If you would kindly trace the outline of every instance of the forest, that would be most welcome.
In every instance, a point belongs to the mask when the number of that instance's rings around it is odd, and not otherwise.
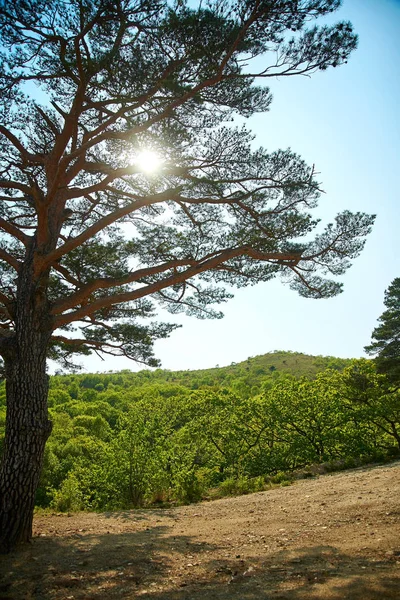
[[[391,386],[385,374],[377,374],[374,362],[366,359],[350,360],[331,357],[316,357],[290,352],[274,352],[225,367],[206,370],[173,372],[159,369],[136,372],[127,371],[92,374],[54,375],[50,379],[49,408],[53,429],[46,448],[44,466],[36,499],[36,506],[58,511],[129,509],[133,507],[195,502],[202,499],[262,490],[277,484],[289,484],[294,477],[310,477],[319,464],[326,470],[342,469],[367,462],[386,460],[400,455],[400,392]],[[0,388],[0,437],[4,435],[5,413],[5,387],[3,382]]]

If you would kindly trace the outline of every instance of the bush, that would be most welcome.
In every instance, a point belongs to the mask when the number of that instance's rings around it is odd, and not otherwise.
[[[67,478],[63,482],[59,490],[55,491],[51,507],[55,510],[62,512],[76,512],[82,510],[84,507],[83,496],[80,487],[79,482],[74,474],[70,473]]]
[[[182,470],[175,475],[174,482],[174,496],[179,502],[185,504],[199,502],[202,498],[206,488],[205,482],[199,473],[192,469],[188,470]]]
[[[280,471],[273,476],[272,476],[270,480],[272,483],[279,484],[286,484],[287,486],[287,482],[291,483],[292,478],[290,474],[283,472]]]
[[[222,482],[217,489],[217,495],[221,497],[230,496],[243,495],[260,491],[265,490],[265,482],[263,477],[248,478],[248,477],[243,476],[236,478],[231,477]]]

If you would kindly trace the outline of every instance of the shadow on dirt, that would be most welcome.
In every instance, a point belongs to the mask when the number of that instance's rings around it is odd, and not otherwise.
[[[105,519],[120,520],[127,523],[132,522],[147,521],[150,515],[154,517],[158,516],[164,519],[166,517],[177,521],[176,510],[165,508],[156,508],[152,507],[148,509],[134,509],[111,511],[101,513]]]
[[[0,600],[43,600],[53,598],[59,600],[81,598],[90,599],[134,596],[137,590],[165,580],[171,565],[167,555],[176,555],[182,557],[196,553],[215,550],[211,545],[201,543],[184,536],[174,537],[165,535],[170,528],[164,526],[158,526],[135,532],[100,535],[75,534],[67,537],[35,537],[32,543],[0,558]]]
[[[138,532],[100,535],[74,535],[70,537],[38,538],[28,547],[1,558],[0,569],[0,600],[99,600],[111,598],[141,598],[151,600],[226,600],[234,598],[242,600],[400,600],[400,572],[397,553],[383,559],[360,556],[349,556],[329,546],[319,546],[268,553],[262,558],[244,560],[238,555],[229,559],[224,558],[222,549],[183,535],[171,536],[166,526],[156,527]]]

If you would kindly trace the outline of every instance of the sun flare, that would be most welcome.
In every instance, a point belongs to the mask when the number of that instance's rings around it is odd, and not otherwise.
[[[134,162],[138,166],[140,170],[148,174],[155,173],[160,170],[165,160],[155,151],[151,150],[141,150],[137,155]]]

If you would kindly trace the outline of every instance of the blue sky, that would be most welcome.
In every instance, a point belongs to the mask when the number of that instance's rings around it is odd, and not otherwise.
[[[174,332],[171,337],[156,344],[156,353],[164,368],[172,370],[210,368],[244,360],[248,357],[276,350],[290,350],[316,355],[327,355],[356,358],[364,355],[363,347],[370,342],[371,334],[383,309],[383,292],[395,277],[400,276],[399,242],[400,220],[400,195],[398,182],[400,175],[400,46],[398,42],[400,27],[400,0],[344,0],[342,8],[333,15],[333,20],[350,19],[359,35],[359,46],[347,65],[316,74],[310,78],[288,78],[269,82],[274,98],[270,112],[250,118],[248,125],[257,135],[257,143],[271,150],[290,147],[316,168],[325,193],[321,199],[318,215],[326,223],[344,209],[378,214],[376,223],[362,254],[343,278],[344,292],[338,297],[327,300],[311,300],[301,298],[278,280],[235,291],[235,298],[223,307],[225,318],[218,321],[203,321],[183,316],[162,315],[163,319],[180,323],[182,328]],[[86,371],[101,371],[139,368],[129,360],[108,358],[105,362],[93,356],[83,362]]]

